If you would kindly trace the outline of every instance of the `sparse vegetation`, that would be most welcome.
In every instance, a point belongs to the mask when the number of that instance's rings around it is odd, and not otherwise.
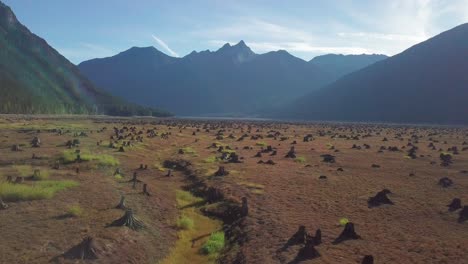
[[[81,205],[73,205],[69,207],[67,211],[67,215],[74,217],[81,217],[83,214],[83,209],[79,206]]]
[[[8,201],[24,201],[44,199],[49,199],[53,197],[56,192],[69,188],[74,187],[78,185],[78,183],[71,181],[39,181],[31,184],[15,184],[4,182],[0,184],[0,196],[3,200]]]
[[[305,163],[306,161],[305,157],[299,156],[295,158],[294,161],[298,163]]]
[[[193,228],[194,227],[194,223],[193,219],[187,216],[182,216],[178,219],[177,223],[177,227],[181,229],[188,230]]]
[[[106,154],[91,154],[83,151],[79,153],[81,161],[94,161],[100,166],[116,166],[120,164],[116,157]],[[67,164],[76,162],[78,153],[77,154],[75,150],[65,150],[62,155],[61,158],[64,164]]]
[[[217,254],[224,248],[225,244],[225,237],[224,232],[219,231],[221,232],[216,232],[211,234],[209,240],[203,245],[202,250],[201,250],[203,254],[210,255]]]
[[[216,160],[218,160],[216,156],[210,156],[206,158],[202,161],[205,163],[213,163],[218,161]]]
[[[261,142],[256,142],[256,145],[259,146],[264,147],[268,145],[264,142],[260,141]]]
[[[31,166],[29,165],[14,165],[13,168],[18,172],[21,177],[28,177],[33,175],[33,170]]]

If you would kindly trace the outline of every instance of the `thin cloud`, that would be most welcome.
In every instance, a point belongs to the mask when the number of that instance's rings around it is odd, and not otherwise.
[[[164,49],[168,52],[169,52],[170,55],[176,57],[180,57],[179,54],[178,54],[174,51],[162,40],[154,35],[152,35],[152,38]]]

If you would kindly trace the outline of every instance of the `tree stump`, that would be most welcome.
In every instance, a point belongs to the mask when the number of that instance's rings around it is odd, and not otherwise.
[[[315,235],[312,240],[313,240],[314,245],[316,246],[321,244],[322,242],[322,237],[321,230],[319,229],[317,229]]]
[[[32,147],[36,148],[40,147],[41,142],[39,138],[39,137],[36,136],[36,138],[35,136],[31,142]]]
[[[125,212],[125,214],[120,218],[111,223],[109,226],[126,226],[129,228],[133,230],[139,230],[143,228],[144,228],[144,224],[139,220],[135,217],[133,212],[131,209],[127,209]]]
[[[307,240],[308,235],[305,226],[301,225],[293,236],[289,239],[287,244],[290,245],[305,244]]]
[[[114,208],[119,209],[125,210],[127,208],[125,204],[125,198],[122,194],[120,200],[118,204],[118,205]]]
[[[24,178],[22,177],[18,177],[20,176],[16,177],[15,181],[13,182],[16,184],[20,184],[24,182]]]
[[[339,237],[334,240],[333,243],[333,244],[337,244],[343,242],[347,240],[351,240],[360,239],[361,237],[355,232],[354,225],[352,222],[348,222],[345,226],[344,230],[342,232],[339,236]]]
[[[172,171],[169,169],[166,175],[166,177],[168,177],[172,176]]]
[[[5,204],[1,198],[0,199],[0,210],[3,210],[8,208],[8,205],[6,203]]]
[[[248,210],[248,205],[247,198],[245,197],[243,197],[242,200],[241,213],[241,217],[246,217],[248,214],[249,208]]]
[[[459,223],[463,223],[464,221],[468,220],[468,206],[465,205],[461,211],[460,210],[458,221]]]
[[[13,181],[13,177],[11,175],[7,176],[7,180],[6,178],[7,182],[12,183]]]
[[[16,152],[17,151],[21,151],[21,149],[19,145],[17,144],[13,145],[13,147],[12,145],[11,150]]]
[[[383,204],[388,204],[392,205],[394,204],[387,196],[387,194],[390,192],[387,190],[383,190],[379,192],[373,197],[370,197],[368,200],[368,204],[369,208],[379,206]]]
[[[289,151],[286,155],[285,158],[296,158],[296,154],[294,146],[292,146]]]
[[[448,177],[444,177],[440,179],[438,183],[441,186],[445,188],[449,187],[453,185],[453,181],[449,178]]]
[[[89,260],[96,259],[98,258],[97,251],[94,241],[95,240],[91,237],[87,237],[83,239],[81,243],[75,246],[70,249],[65,253],[63,255],[65,259],[72,259]]]
[[[144,185],[143,183],[143,194],[149,196],[150,196],[150,192],[149,194],[148,190],[146,182]]]
[[[450,204],[446,206],[450,209],[447,210],[450,211],[450,212],[455,211],[461,208],[462,208],[461,201],[462,200],[458,198],[454,198]]]
[[[223,166],[219,166],[218,170],[215,172],[215,176],[225,176],[229,174],[229,173],[226,169],[225,171],[225,167]]]
[[[298,262],[306,260],[314,259],[315,258],[320,257],[320,256],[319,252],[315,249],[313,241],[307,241],[303,248],[300,249],[295,259]]]
[[[328,154],[324,154],[320,156],[323,158],[323,162],[330,163],[335,163],[335,156]]]
[[[364,256],[363,260],[362,260],[361,264],[374,264],[374,257],[371,255],[368,255]]]

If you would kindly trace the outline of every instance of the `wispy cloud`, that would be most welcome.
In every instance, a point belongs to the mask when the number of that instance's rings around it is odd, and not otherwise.
[[[162,40],[156,36],[154,35],[152,35],[152,38],[164,49],[168,52],[169,52],[170,55],[175,57],[179,57],[179,54],[178,54],[174,51]]]

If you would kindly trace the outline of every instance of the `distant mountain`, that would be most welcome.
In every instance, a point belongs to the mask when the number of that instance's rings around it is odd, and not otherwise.
[[[385,55],[376,54],[366,55],[368,54],[357,55],[353,55],[331,54],[325,54],[327,55],[317,56],[308,62],[321,68],[333,76],[337,79],[345,75],[367,66],[384,59],[389,57]]]
[[[242,41],[235,45],[226,44],[217,51],[211,51],[193,52],[182,58],[174,58],[166,55],[152,47],[144,48],[131,48],[112,57],[82,62],[79,66],[80,70],[91,80],[99,86],[114,94],[124,97],[133,102],[151,106],[158,105],[179,115],[232,115],[255,114],[258,110],[281,105],[291,101],[337,79],[344,70],[338,69],[333,71],[333,65],[328,64],[323,68],[319,65],[302,60],[291,55],[285,51],[270,52],[265,54],[256,54]],[[354,70],[367,66],[360,63]],[[347,70],[353,67],[343,67]]]
[[[468,24],[463,24],[414,46],[399,54],[371,65],[356,72],[350,74],[327,86],[300,99],[285,109],[278,116],[289,118],[319,120],[366,121],[433,123],[468,123]]]
[[[53,114],[78,113],[98,113],[118,115],[158,115],[166,113],[127,103],[98,89],[85,77],[81,74],[78,68],[61,55],[54,49],[48,45],[46,41],[32,33],[18,21],[11,9],[0,1],[0,113]]]

